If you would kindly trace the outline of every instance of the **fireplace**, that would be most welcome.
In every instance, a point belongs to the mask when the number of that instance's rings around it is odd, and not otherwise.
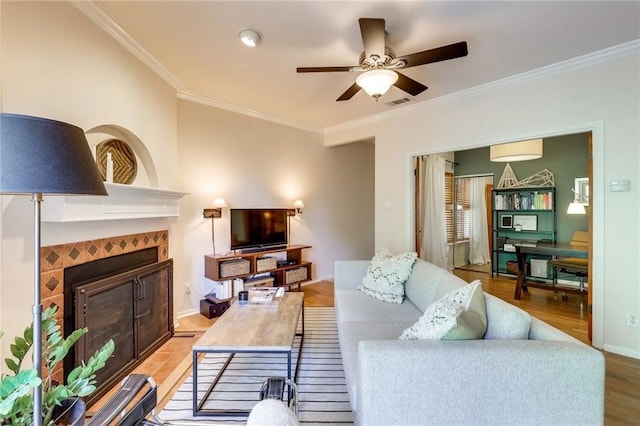
[[[66,357],[63,369],[53,372],[53,380],[61,381],[75,365],[88,358],[110,338],[116,343],[114,354],[105,367],[96,374],[98,390],[85,401],[90,405],[116,384],[173,335],[172,260],[168,258],[168,231],[160,231],[45,247],[41,250],[43,306],[58,305],[65,335],[78,328],[87,327],[90,331],[75,345],[75,352]]]

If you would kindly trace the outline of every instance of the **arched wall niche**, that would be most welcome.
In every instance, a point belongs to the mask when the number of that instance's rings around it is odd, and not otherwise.
[[[131,131],[121,126],[113,124],[105,124],[97,126],[86,131],[87,134],[105,134],[121,140],[127,143],[132,149],[142,165],[148,181],[148,186],[152,188],[159,188],[159,183],[156,168],[150,153],[142,141]],[[103,140],[97,140],[91,144],[94,148],[99,143]]]

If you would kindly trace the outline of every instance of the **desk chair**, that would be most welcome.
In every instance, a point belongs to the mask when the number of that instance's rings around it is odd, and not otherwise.
[[[581,293],[587,291],[585,288],[584,281],[588,276],[588,270],[589,264],[586,258],[567,257],[565,258],[553,258],[550,263],[557,271],[574,275],[579,278],[579,287]],[[570,245],[573,246],[588,249],[590,242],[588,231],[574,231]],[[568,298],[565,292],[562,296],[564,301]],[[555,279],[554,281],[554,288],[555,286]]]

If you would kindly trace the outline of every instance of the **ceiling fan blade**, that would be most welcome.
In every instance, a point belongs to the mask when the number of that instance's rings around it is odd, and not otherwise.
[[[364,49],[366,57],[370,59],[371,55],[376,55],[383,60],[385,53],[385,20],[378,18],[360,18],[359,22]]]
[[[468,52],[467,43],[464,41],[449,45],[403,56],[396,58],[394,62],[399,61],[403,61],[407,64],[403,68],[411,67],[431,63],[467,56]]]
[[[333,66],[329,67],[299,67],[295,70],[299,73],[320,72],[341,72],[350,71],[356,66]]]
[[[350,100],[355,94],[359,92],[361,88],[355,83],[347,89],[337,100],[337,101],[341,101]]]
[[[393,84],[397,87],[413,96],[416,96],[426,90],[428,87],[396,71],[395,71],[398,75],[398,80]]]

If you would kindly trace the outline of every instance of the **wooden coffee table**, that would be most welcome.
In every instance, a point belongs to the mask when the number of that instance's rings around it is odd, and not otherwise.
[[[286,292],[281,299],[276,307],[270,306],[242,305],[235,301],[230,307],[192,347],[193,361],[193,416],[217,416],[221,415],[232,416],[242,416],[250,414],[248,410],[234,410],[204,409],[203,405],[213,390],[236,353],[283,353],[287,355],[287,378],[296,380],[297,373],[304,335],[304,292]],[[198,401],[198,356],[203,353],[231,353],[202,398]],[[300,346],[293,376],[292,371],[291,357],[295,336],[300,336]],[[302,321],[301,333],[297,333],[298,323],[301,317]]]

